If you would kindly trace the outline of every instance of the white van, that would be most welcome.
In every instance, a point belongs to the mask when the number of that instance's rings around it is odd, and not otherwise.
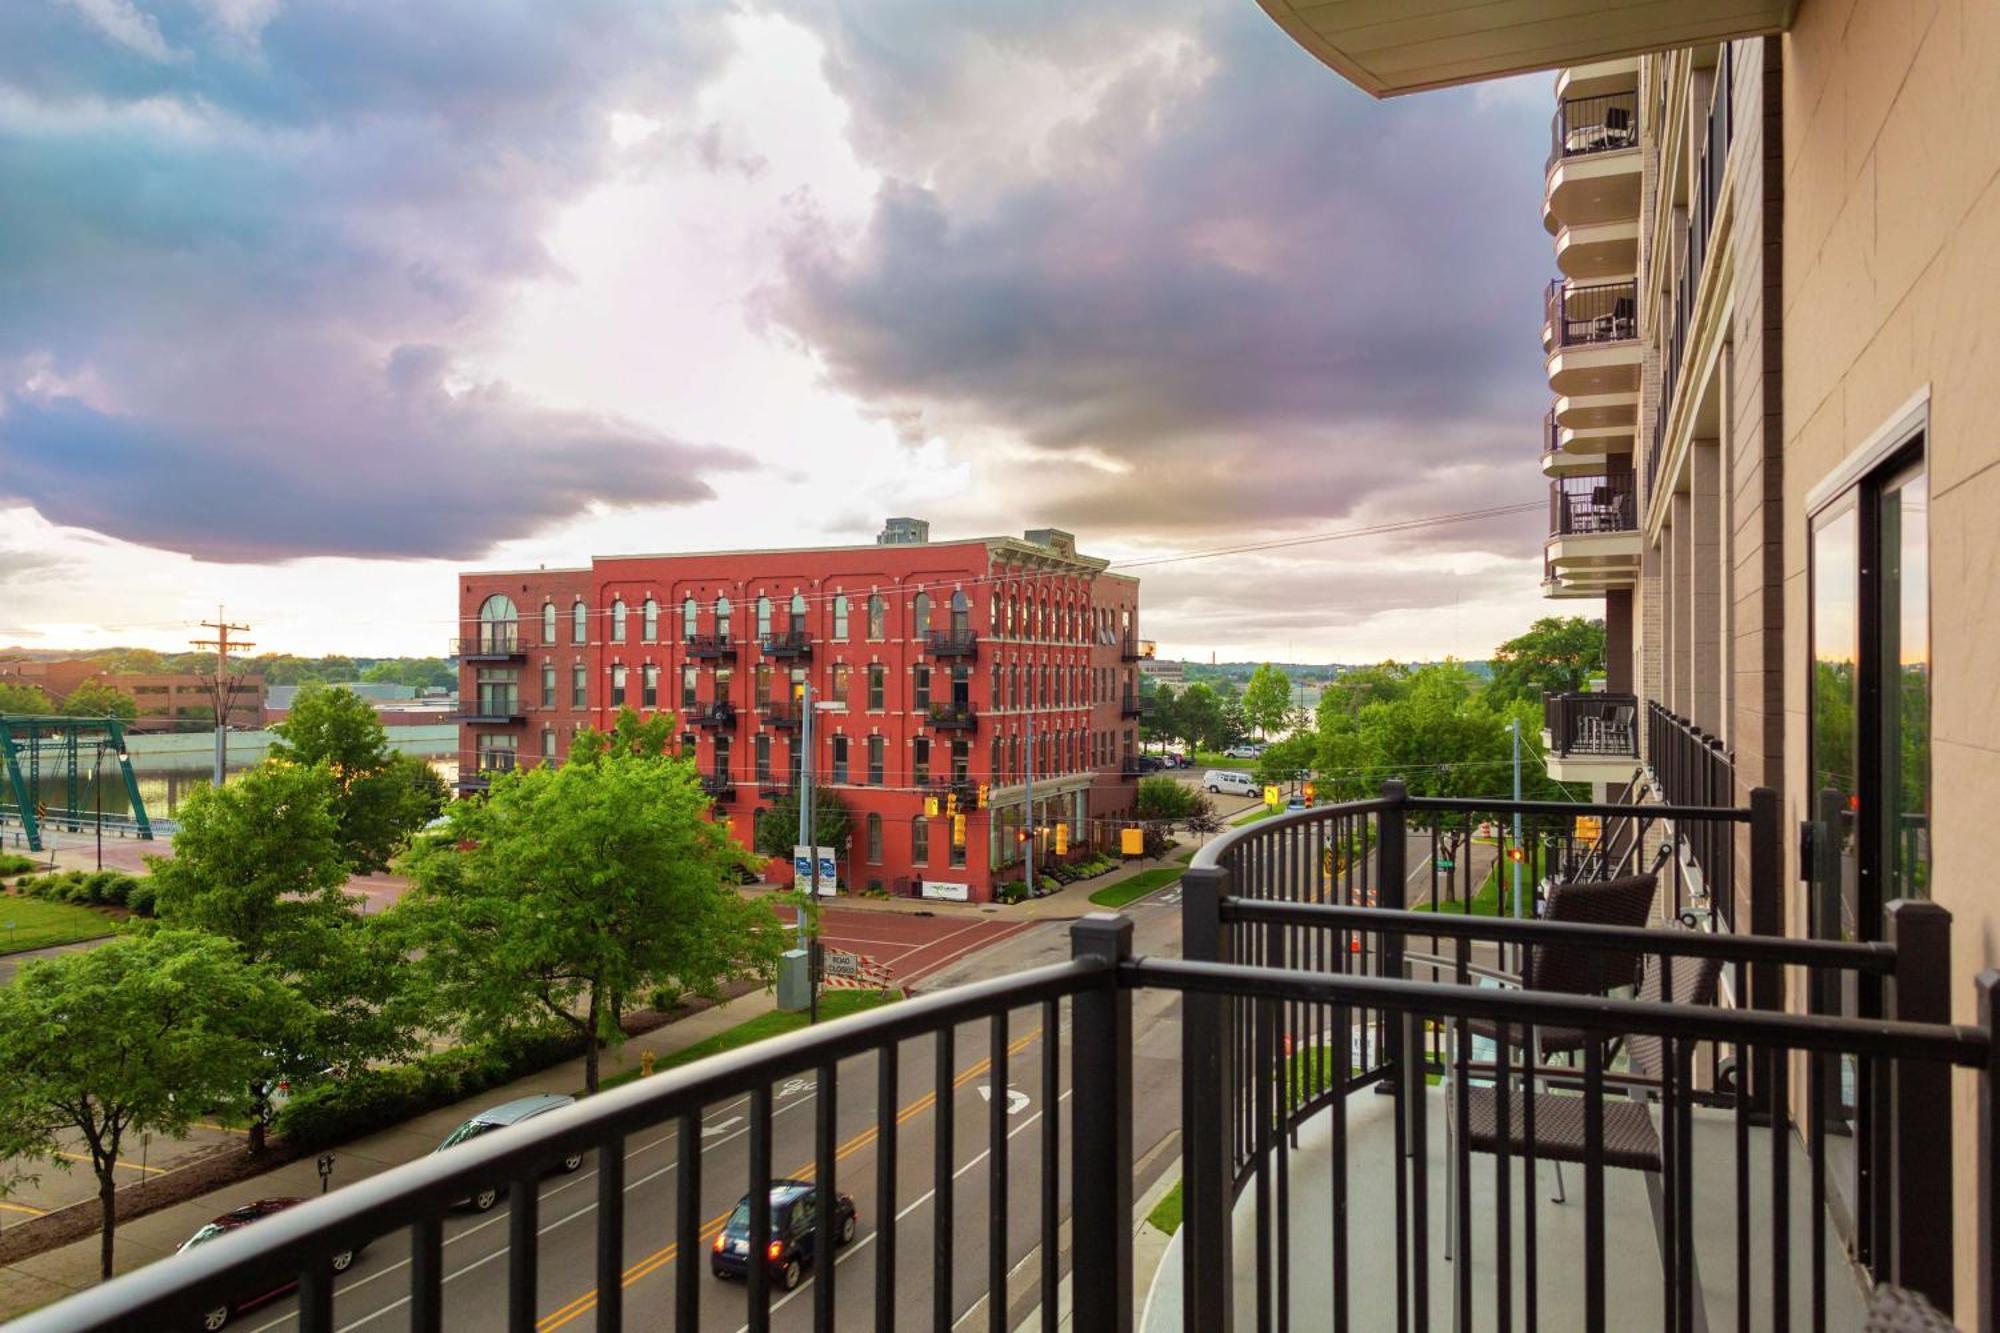
[[[1231,769],[1213,769],[1207,771],[1204,778],[1204,786],[1209,793],[1254,796],[1261,795],[1261,788],[1249,773]]]

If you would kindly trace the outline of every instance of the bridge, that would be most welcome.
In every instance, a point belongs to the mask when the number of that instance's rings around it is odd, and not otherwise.
[[[133,772],[123,723],[117,718],[0,714],[0,765],[5,769],[6,787],[0,794],[0,822],[18,822],[28,849],[42,852],[44,828],[95,826],[98,816],[82,809],[87,786],[101,780],[106,757],[113,762],[126,790],[129,814],[107,816],[107,828],[113,824],[144,840],[155,835]]]

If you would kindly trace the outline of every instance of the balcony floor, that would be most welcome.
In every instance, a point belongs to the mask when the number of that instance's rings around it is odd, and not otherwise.
[[[1367,1089],[1348,1098],[1351,1320],[1355,1329],[1396,1328],[1394,1232],[1377,1223],[1395,1218],[1392,1099]],[[1694,1236],[1708,1330],[1736,1328],[1736,1245],[1733,1120],[1727,1113],[1703,1110],[1695,1113]],[[1329,1122],[1324,1112],[1302,1128],[1291,1161],[1291,1307],[1293,1328],[1328,1327],[1332,1307]],[[1663,1309],[1659,1251],[1645,1178],[1634,1170],[1605,1170],[1607,1305],[1618,1327],[1658,1327]],[[1554,1167],[1543,1163],[1537,1200],[1539,1327],[1583,1328],[1583,1169],[1564,1165],[1568,1203],[1554,1204]],[[1451,1328],[1454,1266],[1441,1258],[1446,1202],[1445,1089],[1431,1088],[1428,1112],[1431,1327]],[[1494,1157],[1473,1156],[1474,1328],[1494,1328]],[[1751,1300],[1754,1327],[1769,1327],[1769,1207],[1769,1130],[1753,1131],[1751,1144],[1752,1272],[1759,1280]],[[1794,1321],[1810,1318],[1809,1164],[1793,1138],[1792,1275]],[[1255,1328],[1255,1184],[1245,1189],[1234,1216],[1237,1328]],[[1861,1330],[1866,1320],[1862,1295],[1830,1224],[1826,1270],[1829,1331]],[[1177,1333],[1183,1327],[1180,1295],[1183,1229],[1168,1247],[1146,1305],[1143,1333]],[[1522,1296],[1520,1162],[1512,1161],[1516,1327],[1526,1327]]]

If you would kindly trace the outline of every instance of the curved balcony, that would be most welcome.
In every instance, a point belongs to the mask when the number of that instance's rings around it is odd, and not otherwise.
[[[1594,282],[1629,277],[1636,271],[1638,250],[1639,225],[1636,219],[1563,226],[1557,231],[1554,250],[1557,266],[1567,279],[1579,282]]]
[[[1643,350],[1640,342],[1636,282],[1628,281],[1574,285],[1557,279],[1546,288],[1543,334],[1550,389],[1564,396],[1588,396],[1637,391]]]
[[[1637,578],[1643,542],[1638,525],[1636,477],[1630,471],[1596,476],[1564,477],[1550,483],[1550,536],[1545,548],[1545,562],[1563,586],[1579,595],[1631,586]]]
[[[1639,143],[1636,91],[1563,98],[1552,120],[1552,141],[1545,181],[1544,224],[1552,233],[1570,227],[1637,220],[1640,208],[1642,164]]]

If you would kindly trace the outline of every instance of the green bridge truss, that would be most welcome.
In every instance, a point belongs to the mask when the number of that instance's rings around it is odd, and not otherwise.
[[[93,821],[96,816],[80,809],[85,783],[108,756],[115,762],[128,796],[131,826],[140,838],[152,839],[153,830],[131,766],[122,722],[115,718],[99,718],[0,714],[0,764],[4,764],[7,800],[0,802],[0,814],[11,813],[20,823],[30,850],[43,851],[43,828],[61,824],[75,829]],[[64,804],[56,808],[50,800],[60,790]]]

